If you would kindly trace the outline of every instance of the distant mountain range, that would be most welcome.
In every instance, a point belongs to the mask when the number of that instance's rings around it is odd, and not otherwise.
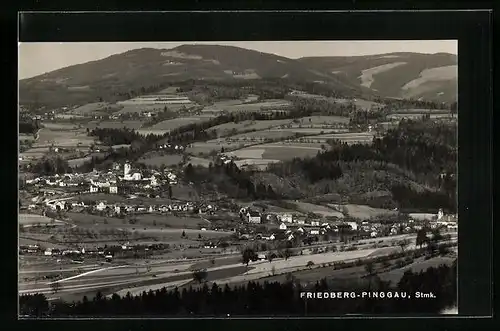
[[[207,45],[184,45],[168,50],[145,48],[133,50],[99,60],[71,66],[19,81],[19,99],[21,104],[34,103],[45,105],[81,104],[93,101],[99,97],[104,97],[167,82],[177,82],[189,79],[222,80],[255,80],[273,78],[304,82],[320,82],[339,92],[349,94],[354,92],[376,94],[381,96],[422,98],[431,100],[452,101],[456,100],[457,56],[449,54],[433,54],[399,53],[353,57],[315,57],[294,59],[231,46]]]
[[[392,53],[388,54],[348,57],[310,57],[298,59],[302,64],[319,68],[322,72],[331,73],[341,76],[354,84],[364,87],[369,88],[379,95],[387,97],[423,99],[427,100],[451,102],[457,100],[458,87],[457,83],[458,73],[457,56],[452,54],[444,53],[429,54],[411,53]]]

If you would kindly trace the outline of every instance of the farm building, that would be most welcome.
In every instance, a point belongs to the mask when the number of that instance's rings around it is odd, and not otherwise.
[[[259,212],[253,211],[248,211],[246,215],[249,223],[254,223],[258,224],[261,223],[261,216]]]

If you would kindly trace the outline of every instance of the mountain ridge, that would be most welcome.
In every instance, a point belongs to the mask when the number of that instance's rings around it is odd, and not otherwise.
[[[97,98],[109,98],[114,95],[143,87],[188,80],[241,81],[251,82],[266,79],[281,79],[293,81],[323,83],[333,90],[349,95],[355,93],[371,93],[383,96],[405,97],[399,90],[404,84],[416,79],[423,70],[430,69],[441,63],[448,64],[454,61],[446,58],[451,54],[441,55],[429,55],[417,53],[392,53],[377,55],[350,57],[310,57],[295,59],[233,46],[209,45],[193,45],[186,44],[169,49],[140,48],[109,56],[105,58],[66,67],[19,81],[19,103],[56,104],[79,104],[93,101]],[[394,59],[389,58],[383,59],[384,56],[398,56],[412,62],[411,67],[404,69],[411,71],[410,78],[396,79],[401,86],[397,88],[391,85],[385,89],[377,80],[387,74],[377,73],[372,84],[363,84],[359,78],[361,73],[372,64],[387,64],[394,63]],[[439,85],[431,88],[427,95],[431,95],[435,89],[444,89],[446,86]],[[394,68],[388,72],[403,72],[399,69]],[[432,56],[432,61],[425,57]]]

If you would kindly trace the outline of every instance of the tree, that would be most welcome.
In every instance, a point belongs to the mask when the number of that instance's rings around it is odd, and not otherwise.
[[[270,264],[272,262],[275,257],[275,254],[272,252],[268,252],[266,256],[266,257]]]
[[[215,265],[215,260],[216,259],[212,258],[211,257],[210,262],[212,265]]]
[[[369,281],[369,289],[371,289],[372,282],[373,276],[374,278],[375,272],[374,265],[372,261],[368,261],[365,265],[365,270],[367,274],[366,276],[368,277]]]
[[[308,261],[306,266],[310,269],[311,269],[314,264],[314,262],[312,261]]]
[[[248,265],[250,261],[253,261],[257,259],[257,255],[253,249],[249,247],[246,247],[242,252],[242,263],[246,265],[248,270]]]
[[[288,260],[288,259],[292,254],[291,250],[288,248],[286,248],[283,252],[284,259],[287,260]]]
[[[186,234],[184,230],[183,229],[181,236],[181,238],[185,238],[186,236]]]
[[[404,239],[400,241],[399,240],[398,244],[401,248],[403,253],[405,252],[406,247],[408,247],[410,243],[407,239]]]
[[[59,292],[61,287],[59,282],[57,281],[53,282],[50,285],[52,293],[55,294]]]
[[[421,229],[417,231],[416,244],[417,245],[421,248],[423,244],[427,242],[428,240],[427,234],[425,229]]]
[[[193,280],[194,280],[200,284],[206,280],[208,274],[205,268],[200,270],[194,270],[192,273]]]

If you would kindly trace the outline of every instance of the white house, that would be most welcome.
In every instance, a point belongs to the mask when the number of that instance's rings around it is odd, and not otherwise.
[[[280,230],[286,230],[287,229],[287,225],[285,223],[281,223],[279,227]]]
[[[293,233],[289,235],[287,239],[289,240],[293,240],[295,238],[293,234]]]
[[[261,223],[261,217],[260,213],[253,211],[249,211],[246,216],[249,223]]]
[[[300,226],[297,230],[297,232],[304,233],[305,232],[303,228],[301,227]]]
[[[106,205],[102,202],[100,202],[96,207],[97,210],[99,211],[103,211],[106,207]]]
[[[116,206],[115,205],[114,210],[116,214],[120,214],[121,210],[120,206]]]
[[[94,193],[98,192],[98,187],[93,185],[91,185],[90,188],[90,193]]]
[[[297,223],[300,224],[305,224],[305,220],[297,220]]]
[[[346,222],[347,225],[350,225],[352,230],[357,231],[358,229],[358,224],[355,222]]]
[[[312,235],[318,235],[320,234],[320,230],[318,229],[310,229],[309,233]]]
[[[276,238],[274,234],[274,233],[269,236],[269,240],[275,240]]]
[[[373,238],[377,237],[378,233],[377,231],[372,231],[370,234],[371,237]]]
[[[115,185],[111,185],[109,188],[109,193],[112,194],[117,194],[118,192],[118,187]]]
[[[319,226],[320,224],[320,222],[318,221],[311,221],[311,226]]]
[[[287,223],[291,223],[293,222],[293,218],[292,214],[285,213],[287,214],[282,214],[278,216],[279,220],[282,222]]]

